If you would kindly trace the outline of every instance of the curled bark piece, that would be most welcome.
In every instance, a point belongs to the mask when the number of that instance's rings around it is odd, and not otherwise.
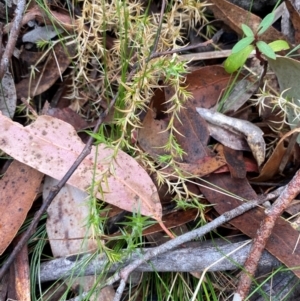
[[[262,130],[250,122],[248,121],[242,120],[235,118],[226,116],[226,115],[203,108],[196,108],[196,109],[200,116],[204,118],[207,122],[213,124],[230,131],[239,133],[244,135],[253,154],[253,155],[257,162],[259,166],[264,162],[265,156],[265,142],[263,138],[263,134]]]

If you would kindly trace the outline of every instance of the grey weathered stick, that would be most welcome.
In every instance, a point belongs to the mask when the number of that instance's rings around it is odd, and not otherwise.
[[[181,247],[177,249],[160,255],[152,259],[150,264],[145,262],[134,270],[140,272],[150,272],[154,271],[161,272],[195,272],[202,271],[210,266],[209,271],[218,271],[231,270],[235,269],[239,266],[243,265],[248,256],[250,249],[250,244],[244,246],[240,248],[245,242],[244,240],[233,243],[229,243],[219,239],[212,242],[207,241],[195,242],[185,247]],[[94,258],[92,254],[87,254],[78,258],[75,256],[55,259],[41,264],[39,277],[36,281],[44,282],[56,280],[70,276],[75,277],[78,275],[82,276],[93,275],[99,275],[104,271],[108,273],[114,273],[131,262],[140,258],[142,254],[147,253],[151,249],[145,249],[134,252],[129,258],[123,260],[119,263],[113,264],[108,271],[106,271],[109,261],[104,254]],[[281,264],[278,260],[266,251],[265,251],[259,263],[261,268],[272,268]],[[227,259],[225,255],[234,252]],[[84,265],[84,272],[81,270]]]
[[[1,57],[0,68],[0,80],[2,79],[4,75],[7,70],[9,63],[9,61],[13,53],[18,37],[21,25],[23,12],[24,12],[25,8],[26,1],[24,0],[18,0],[17,2],[17,6],[15,12],[15,16],[10,33],[9,38],[2,57]],[[0,42],[2,43],[2,39]],[[1,56],[1,52],[0,55]]]

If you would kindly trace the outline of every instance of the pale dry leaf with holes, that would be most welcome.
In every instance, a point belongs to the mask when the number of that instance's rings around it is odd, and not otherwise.
[[[85,158],[67,183],[83,191],[88,191],[93,182],[95,185],[95,195],[100,199],[128,211],[139,211],[142,215],[151,216],[157,220],[161,220],[162,212],[161,205],[156,187],[147,173],[135,160],[120,149],[112,160],[115,151],[104,145],[99,145],[96,147],[92,147],[91,153]],[[0,126],[2,130],[0,133],[0,149],[17,160],[36,169],[45,174],[59,180],[64,176],[83,149],[84,145],[71,125],[50,116],[39,116],[35,122],[28,126],[24,127],[18,123],[14,122],[0,114]]]
[[[200,108],[196,108],[197,112],[209,123],[216,125],[229,131],[239,133],[244,135],[251,150],[253,155],[257,162],[259,166],[264,162],[265,156],[265,142],[263,138],[263,134],[262,130],[249,121],[237,119],[238,118],[229,117],[225,115],[208,109]]]

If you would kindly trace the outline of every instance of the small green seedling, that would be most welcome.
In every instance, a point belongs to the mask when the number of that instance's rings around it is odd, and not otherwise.
[[[232,73],[239,69],[246,61],[251,52],[255,49],[256,51],[256,57],[262,61],[261,53],[262,54],[271,59],[276,59],[276,52],[283,50],[289,49],[289,46],[287,42],[283,40],[277,40],[272,42],[268,44],[258,38],[272,25],[275,17],[275,13],[270,13],[264,18],[257,29],[255,34],[250,27],[243,23],[241,27],[245,36],[243,39],[242,39],[233,47],[231,55],[227,58],[224,64],[225,69],[228,73]]]

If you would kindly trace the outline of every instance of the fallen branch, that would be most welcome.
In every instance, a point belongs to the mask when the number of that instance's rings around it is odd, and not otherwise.
[[[283,212],[295,198],[300,192],[300,169],[295,175],[288,185],[286,185],[284,189],[278,198],[270,208],[265,211],[266,215],[265,219],[263,220],[251,247],[251,252],[249,256],[244,265],[245,271],[241,275],[239,282],[238,287],[234,296],[233,300],[236,301],[244,300],[248,293],[250,289],[251,283],[254,275],[257,268],[258,263],[269,237],[271,234],[277,220]]]
[[[2,58],[1,55],[2,53],[0,52],[1,61],[0,64],[0,79],[1,81],[3,77],[7,70],[9,63],[9,61],[13,53],[19,34],[20,28],[21,28],[22,16],[25,9],[26,0],[20,0],[18,1],[17,2],[17,6],[15,12],[15,16],[9,36],[8,42],[7,42]],[[1,38],[1,42],[2,44],[2,40]]]
[[[119,301],[124,290],[126,282],[131,272],[135,270],[139,266],[153,258],[159,255],[174,249],[179,246],[195,239],[198,239],[208,233],[215,229],[221,225],[259,205],[267,201],[275,198],[279,196],[284,187],[282,187],[264,197],[261,197],[256,200],[251,201],[244,203],[236,208],[227,212],[215,219],[211,222],[199,228],[177,237],[157,247],[152,249],[146,253],[138,259],[134,261],[114,275],[107,280],[106,285],[111,285],[121,279],[114,301]]]
[[[209,271],[218,271],[233,270],[239,268],[246,260],[250,250],[250,244],[244,245],[245,241],[230,243],[220,239],[212,242],[207,241],[201,242],[195,242],[187,247],[181,247],[177,249],[160,255],[153,259],[148,263],[144,262],[134,271],[143,272],[197,272],[205,270],[210,265]],[[112,265],[109,270],[106,270],[109,265],[109,261],[104,254],[94,258],[92,254],[86,254],[82,256],[75,256],[55,259],[41,264],[39,279],[35,279],[41,283],[71,276],[74,277],[78,276],[99,275],[104,271],[108,273],[113,273],[119,270],[123,267],[140,258],[142,254],[151,251],[151,249],[143,249],[135,252],[128,258]],[[258,265],[264,269],[272,268],[280,265],[279,261],[269,253],[265,251]],[[228,257],[226,255],[232,252]]]

